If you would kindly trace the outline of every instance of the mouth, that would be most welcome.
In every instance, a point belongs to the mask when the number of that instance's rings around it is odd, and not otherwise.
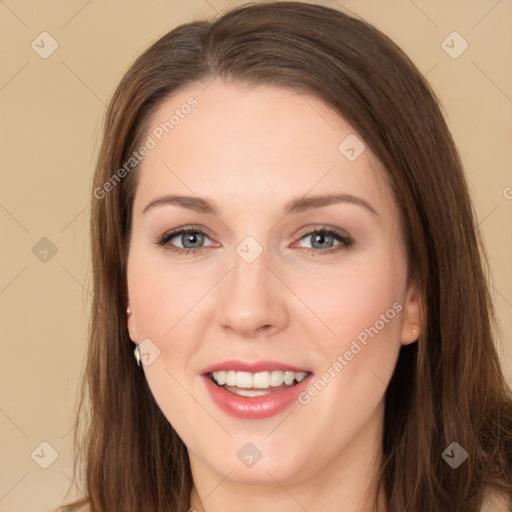
[[[283,412],[297,400],[299,394],[306,389],[311,380],[313,373],[303,368],[272,361],[249,363],[238,361],[228,361],[205,368],[201,373],[209,395],[215,405],[228,414],[235,417],[248,420],[265,419]]]
[[[304,380],[312,372],[298,372],[283,370],[265,371],[253,373],[244,371],[224,370],[207,373],[208,378],[217,386],[229,392],[240,396],[251,397],[256,397],[263,396],[293,387]]]

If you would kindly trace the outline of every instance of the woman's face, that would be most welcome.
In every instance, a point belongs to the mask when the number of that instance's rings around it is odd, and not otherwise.
[[[394,369],[400,346],[415,341],[419,310],[417,291],[406,283],[407,268],[398,211],[378,161],[345,121],[314,96],[269,86],[248,88],[216,80],[208,86],[189,86],[169,98],[156,113],[146,139],[135,198],[126,287],[132,311],[127,322],[132,340],[142,344],[143,370],[157,404],[187,446],[194,474],[206,474],[213,484],[228,476],[234,481],[297,483],[333,472],[364,475],[371,458],[378,452],[382,433],[383,398]],[[221,385],[212,382],[212,371]]]

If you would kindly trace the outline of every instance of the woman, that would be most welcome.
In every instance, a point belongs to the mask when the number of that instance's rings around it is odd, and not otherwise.
[[[94,290],[89,349],[79,418],[90,398],[90,416],[78,455],[85,466],[87,497],[60,510],[121,511],[322,510],[410,512],[504,510],[512,504],[512,400],[493,343],[493,313],[474,216],[459,157],[432,90],[404,53],[382,33],[364,22],[327,7],[294,1],[242,6],[213,21],[188,23],[171,31],[140,56],[121,81],[108,109],[94,182],[91,220]]]

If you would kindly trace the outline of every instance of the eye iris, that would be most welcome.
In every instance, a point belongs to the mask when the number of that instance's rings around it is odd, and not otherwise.
[[[320,245],[325,245],[326,239],[330,242],[334,241],[333,240],[333,236],[325,233],[314,233],[316,234],[312,235],[313,242],[312,244],[314,248],[315,246],[315,242],[319,241]],[[321,248],[326,248],[324,247],[318,247]]]
[[[195,248],[195,246],[191,247],[187,246],[188,241],[189,242],[193,244],[202,243],[204,240],[204,235],[195,232],[193,233],[186,233],[182,235],[182,242],[184,247],[187,248]]]

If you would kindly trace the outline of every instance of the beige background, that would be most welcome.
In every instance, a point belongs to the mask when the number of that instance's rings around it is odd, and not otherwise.
[[[1,154],[0,224],[4,249],[0,277],[0,303],[2,334],[0,417],[0,512],[45,511],[60,503],[68,489],[72,472],[72,429],[77,385],[85,348],[90,282],[88,225],[90,186],[102,115],[114,88],[133,59],[158,37],[179,24],[214,14],[240,2],[196,0],[78,1],[0,0],[0,22],[2,66],[0,70]],[[354,12],[376,25],[400,45],[428,78],[442,102],[446,116],[465,164],[478,216],[488,249],[493,276],[494,295],[503,333],[498,345],[508,380],[512,384],[512,279],[509,269],[512,253],[511,221],[512,205],[512,2],[505,0],[451,1],[402,0],[390,1],[366,0],[339,2],[317,2]],[[455,30],[470,44],[467,50],[454,60],[440,45]],[[58,49],[45,60],[31,48],[32,41],[41,46],[39,34],[46,31],[58,42]],[[47,237],[58,251],[54,254],[33,254],[48,245]],[[59,456],[46,470],[39,465],[51,462],[52,448]]]

